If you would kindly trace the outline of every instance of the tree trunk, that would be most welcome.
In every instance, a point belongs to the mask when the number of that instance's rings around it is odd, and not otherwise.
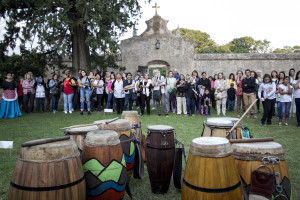
[[[80,69],[84,69],[86,70],[90,68],[89,49],[88,45],[86,45],[85,41],[87,37],[87,30],[79,26],[75,26],[71,32],[72,34],[72,67],[74,67],[76,71],[76,72]]]

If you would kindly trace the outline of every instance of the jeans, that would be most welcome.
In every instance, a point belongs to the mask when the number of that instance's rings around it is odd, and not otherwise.
[[[42,108],[42,112],[44,112],[45,104],[45,98],[36,98],[36,106],[37,112],[40,112],[40,106]]]
[[[64,110],[65,112],[70,111],[73,109],[73,99],[74,93],[70,94],[67,94],[63,93],[64,103]]]
[[[195,113],[195,99],[193,98],[186,98],[187,112],[187,113],[189,116]]]
[[[255,98],[256,98],[254,93],[248,93],[250,94],[244,93],[243,94],[243,99],[246,106],[245,110],[246,109],[247,110],[251,103],[252,104],[254,102]],[[255,106],[251,107],[253,108],[253,114],[255,117],[256,113],[256,108]],[[249,111],[247,114],[249,115]],[[250,104],[249,102],[250,99]]]
[[[28,113],[33,112],[34,106],[34,104],[35,94],[28,93],[30,94],[24,94],[23,97],[23,107],[24,105],[23,109],[25,113]],[[29,106],[28,104],[29,102]]]
[[[281,102],[281,106],[282,110],[280,111],[282,111],[280,117],[278,118],[283,119],[284,113],[285,115],[285,119],[289,119],[289,115],[292,102]]]
[[[54,96],[51,92],[52,104],[52,111],[57,111],[58,108],[59,96]]]
[[[264,111],[263,116],[261,120],[262,124],[263,122],[264,124],[267,119],[267,123],[271,123],[272,116],[273,114],[273,110],[275,105],[276,99],[265,99],[264,101],[263,108],[264,106]]]
[[[228,101],[229,111],[234,111],[235,104],[235,100],[230,100]]]
[[[91,105],[90,100],[91,90],[88,88],[80,88],[80,110],[83,111],[84,109],[84,102],[86,102],[87,106],[87,110],[90,111],[90,103]]]
[[[128,103],[129,105],[129,110],[131,111],[133,106],[132,95],[130,94],[125,94],[125,99],[124,106],[123,110],[126,111],[127,109]]]
[[[171,99],[171,95],[167,92],[165,94],[165,102],[167,110],[167,114],[169,112],[170,108],[170,102],[171,104],[173,113],[174,112],[177,110],[173,107],[174,101],[175,103],[175,99],[174,97],[172,101]]]
[[[115,98],[113,93],[109,93],[107,98],[106,109],[110,108],[109,107],[114,110],[115,110]],[[112,105],[110,105],[111,99],[113,101]]]
[[[156,108],[156,101],[153,100],[153,108]]]
[[[197,102],[197,99],[195,103],[196,107],[196,108],[200,115],[202,115],[204,110],[204,103],[203,99],[199,99]],[[198,106],[197,104],[198,102]]]
[[[299,126],[300,124],[300,98],[295,98],[296,111],[297,123]]]
[[[277,102],[277,116],[278,118],[282,117],[282,103],[281,102]]]

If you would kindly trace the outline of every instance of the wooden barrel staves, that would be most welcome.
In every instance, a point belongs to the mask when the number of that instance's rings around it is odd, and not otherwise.
[[[170,183],[170,181],[173,169],[175,153],[174,128],[170,126],[160,125],[156,125],[152,126],[148,126],[147,129],[146,148],[147,168],[150,180],[152,191],[154,193],[167,193]]]
[[[202,137],[220,137],[224,138],[231,139],[233,138],[231,134],[227,135],[227,131],[229,131],[234,125],[232,121],[227,119],[219,118],[208,118],[208,119],[204,121],[203,128]],[[234,137],[236,138],[236,134]]]
[[[111,122],[110,121],[112,120],[103,120],[95,121],[94,124],[95,124],[102,130],[112,130],[117,132],[120,140],[125,159],[127,172],[127,182],[129,183],[133,172],[133,168],[135,163],[135,147],[134,143],[135,137],[131,130],[130,122],[128,120],[122,119],[118,119]],[[110,122],[111,123],[106,123],[106,122]]]
[[[87,199],[94,200],[109,200],[122,199],[124,195],[126,185],[127,175],[125,160],[124,158],[122,149],[118,135],[115,131],[105,130],[97,130],[88,133],[85,140],[85,149],[83,153],[83,166],[84,174],[86,181]]]
[[[231,146],[228,140],[224,138],[214,137],[201,137],[192,140],[189,154],[184,176],[182,188],[182,200],[189,200],[197,199],[206,200],[242,200],[242,191],[241,184],[238,173],[236,169],[231,147]]]
[[[26,147],[22,147],[20,153],[11,181],[8,197],[9,200],[16,200],[20,199],[25,200],[45,200],[49,199],[62,200],[80,200],[85,199],[86,195],[84,176],[78,149],[74,141],[69,139],[58,141],[54,139],[51,140],[45,139],[40,140],[30,141]]]

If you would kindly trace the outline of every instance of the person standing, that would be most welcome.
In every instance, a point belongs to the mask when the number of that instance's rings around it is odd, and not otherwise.
[[[89,77],[87,75],[85,70],[81,70],[81,76],[78,82],[80,90],[80,115],[83,115],[84,105],[85,101],[86,102],[88,113],[88,115],[91,115],[91,104],[90,100],[91,90],[91,81]]]
[[[127,111],[128,103],[129,105],[129,110],[131,111],[133,107],[133,101],[132,97],[134,92],[135,92],[135,82],[136,81],[132,80],[132,75],[130,72],[126,74],[126,81],[125,79],[123,86],[124,84],[125,97],[125,101],[123,110]]]
[[[150,101],[151,95],[152,83],[150,78],[149,80],[149,74],[146,73],[144,76],[144,80],[141,82],[139,87],[141,88],[141,116],[145,115],[144,114],[145,104],[146,102],[147,115],[150,115]]]
[[[182,109],[184,114],[186,116],[187,116],[186,103],[186,88],[187,82],[186,84],[185,78],[183,74],[181,74],[179,80],[176,84],[177,94],[176,92],[177,109],[177,113],[179,116],[182,112]]]
[[[245,72],[246,77],[242,80],[243,98],[244,102],[246,106],[245,110],[246,109],[248,109],[248,108],[255,100],[255,89],[256,79],[253,77],[251,77],[250,70],[248,69],[246,69]],[[256,108],[254,105],[253,110],[254,119],[257,119],[256,112]],[[250,115],[248,111],[247,116],[247,118],[250,118]],[[250,98],[250,103],[249,101]]]
[[[13,118],[21,116],[20,107],[19,109],[17,90],[17,85],[15,81],[13,80],[11,72],[7,72],[6,75],[6,79],[2,81],[2,87],[1,91],[2,95],[2,99],[0,105],[0,118]]]
[[[294,94],[294,90],[293,89],[292,102],[290,110],[290,115],[291,117],[295,117],[296,109]],[[289,71],[290,83],[292,86],[294,79],[295,81],[295,69],[293,68],[292,67]]]
[[[300,72],[299,70],[296,74],[295,79],[293,82],[294,93],[296,108],[297,125],[297,127],[300,127]]]
[[[23,90],[23,97],[24,107],[23,109],[25,113],[32,113],[33,111],[34,106],[35,90],[34,86],[35,84],[35,80],[33,80],[33,78],[32,73],[28,73],[25,75],[25,79],[22,84]]]
[[[231,83],[235,84],[234,85],[234,89],[236,90],[237,89],[235,81],[235,77],[233,73],[230,73],[230,74],[227,80],[226,79],[227,85],[228,86],[226,87],[231,88]],[[228,110],[229,104],[229,98],[227,95],[226,106],[227,111]]]
[[[235,80],[237,88],[236,90],[237,112],[236,111],[237,117],[241,117],[240,116],[241,104],[242,106],[243,114],[245,111],[245,104],[243,100],[243,91],[242,84],[243,76],[243,72],[240,70],[238,70],[236,74],[237,74],[237,79]]]
[[[36,94],[35,92],[36,96],[35,94],[36,100],[36,109],[39,114],[41,109],[43,114],[45,111],[45,105],[46,89],[46,85],[44,81],[43,77],[38,77],[36,80],[35,86]]]
[[[172,106],[172,110],[174,114],[176,110],[173,105],[175,102],[175,96],[173,99],[173,89],[175,88],[177,80],[173,77],[173,72],[171,71],[169,71],[168,76],[166,79],[166,81],[165,86],[166,84],[165,93],[165,102],[167,110],[167,113],[166,118],[168,115],[168,113],[170,109]],[[171,106],[170,105],[171,102]]]
[[[64,105],[64,112],[66,115],[69,111],[70,114],[72,114],[73,106],[73,102],[74,90],[73,86],[76,86],[76,82],[73,80],[71,75],[68,69],[65,73],[65,78],[62,83],[63,87],[63,91]]]
[[[165,84],[165,80],[164,76],[161,75],[159,70],[158,69],[154,69],[153,72],[154,77],[152,78],[153,94],[153,101],[155,102],[156,106],[156,108],[158,116],[162,115],[161,114],[161,101],[165,99],[165,90],[164,88]],[[167,115],[167,108],[165,103],[162,103],[163,107],[163,112],[164,110],[165,115]]]
[[[92,84],[92,85],[96,91],[97,107],[97,112],[100,112],[102,103],[103,96],[104,90],[104,83],[102,79],[101,78],[100,72],[99,72],[97,73],[96,74],[95,79],[93,83]]]
[[[272,79],[270,75],[269,74],[265,74],[263,78],[263,82],[260,86],[259,90],[258,91],[259,98],[264,104],[263,103],[264,111],[263,116],[260,122],[262,124],[260,125],[265,125],[266,119],[267,121],[267,125],[271,125],[272,124],[271,122],[273,114],[273,110],[275,105],[276,98],[275,94],[276,90],[276,87],[275,82],[272,82]],[[263,91],[263,96],[262,98],[262,94]]]
[[[279,86],[284,83],[285,72],[283,71],[282,70],[279,74],[279,78],[275,81],[276,89],[276,94],[275,92],[276,100],[276,104],[274,105],[277,105],[277,118],[279,119],[281,117],[282,113],[282,107],[280,99],[281,95],[279,91]]]
[[[109,108],[113,109],[114,112],[115,109],[115,101],[114,92],[112,88],[112,85],[115,80],[115,74],[111,73],[110,77],[110,81],[109,79],[107,85],[106,91],[107,90],[108,97],[107,98],[106,107],[104,108],[109,109]]]
[[[261,70],[257,70],[256,73],[256,81],[258,85],[258,87],[259,88],[262,83],[263,79],[262,78],[262,72]],[[260,112],[260,103],[261,103],[259,98],[258,97],[258,89],[257,90],[256,98],[257,100],[256,104],[257,110],[258,115]]]
[[[18,103],[20,107],[22,106],[22,110],[23,108],[23,89],[22,85],[24,78],[20,76],[19,78],[19,82],[17,82],[17,89],[18,99]]]
[[[52,100],[52,110],[54,114],[57,112],[59,99],[60,95],[59,87],[61,86],[59,86],[58,75],[56,74],[55,73],[52,77],[52,78],[49,83],[50,93]]]
[[[229,108],[229,112],[233,112],[234,111],[235,103],[236,93],[236,89],[234,88],[234,84],[232,83],[231,82],[230,87],[227,91],[228,100]]]
[[[208,79],[210,80],[211,84],[211,89],[210,94],[214,94],[215,93],[215,89],[214,85],[215,81],[213,77],[211,76],[210,75]],[[214,108],[216,108],[216,103],[214,95],[211,95],[211,100],[212,108],[216,109]]]
[[[210,89],[205,89],[205,92],[203,96],[204,104],[204,108],[203,115],[206,116],[211,116],[210,110],[211,106],[211,94],[209,90]]]
[[[189,116],[195,116],[195,108],[196,92],[196,85],[195,81],[193,77],[191,77],[186,81],[188,82],[186,86],[186,98],[187,114]]]
[[[290,109],[292,101],[293,88],[290,84],[290,77],[285,75],[283,84],[280,84],[279,87],[279,92],[281,96],[280,99],[282,110],[281,115],[279,118],[279,126],[281,126],[281,121],[282,121],[284,114],[285,116],[285,126],[288,126],[288,122],[290,115],[289,116],[290,110]]]
[[[217,115],[220,115],[221,109],[220,107],[222,106],[222,112],[223,116],[226,116],[226,108],[227,92],[228,88],[227,86],[227,82],[224,78],[224,77],[223,73],[219,73],[218,76],[218,80],[215,81],[215,94],[217,106]]]
[[[114,92],[115,101],[116,101],[117,114],[121,114],[123,111],[125,96],[124,87],[124,83],[123,85],[124,80],[122,79],[122,75],[121,73],[117,73],[116,76],[116,80],[113,82],[111,87]]]
[[[203,110],[201,111],[202,108],[204,108],[203,100],[202,95],[204,95],[204,93],[205,89],[209,89],[209,90],[211,89],[211,85],[210,81],[207,77],[207,76],[206,72],[202,72],[201,75],[202,77],[196,82],[197,84],[197,89],[199,93],[198,98],[198,106],[196,106],[198,109],[199,114],[201,115],[203,112]],[[204,92],[201,92],[202,91]]]

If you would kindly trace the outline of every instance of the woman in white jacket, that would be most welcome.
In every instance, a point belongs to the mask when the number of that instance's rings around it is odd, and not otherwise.
[[[263,78],[263,83],[260,85],[258,93],[258,96],[261,101],[264,102],[263,107],[264,107],[264,111],[263,116],[260,123],[264,126],[267,119],[267,125],[271,125],[272,124],[271,121],[276,100],[275,91],[276,93],[276,87],[275,82],[274,82],[269,74],[265,74]],[[262,99],[261,94],[263,91],[263,97]]]
[[[227,82],[224,78],[223,72],[218,74],[218,78],[215,82],[215,95],[217,107],[217,115],[220,115],[221,110],[220,109],[221,104],[222,106],[222,112],[225,117],[226,115],[226,109],[227,91],[228,89]]]

